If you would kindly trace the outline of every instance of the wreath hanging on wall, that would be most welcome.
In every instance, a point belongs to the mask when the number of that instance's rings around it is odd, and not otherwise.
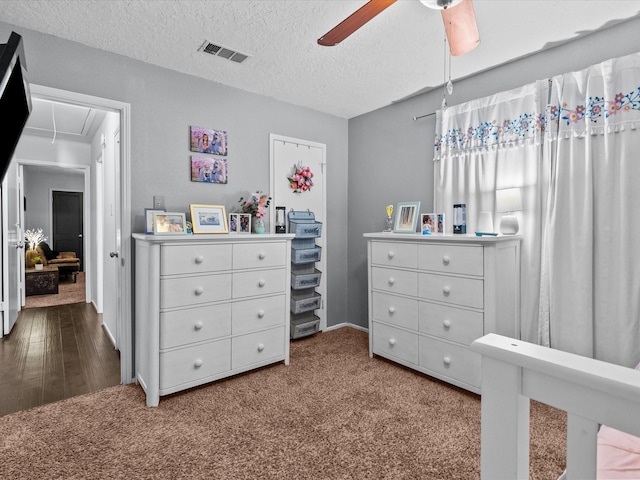
[[[309,166],[304,166],[299,163],[293,165],[291,172],[287,177],[291,187],[295,193],[300,193],[310,191],[314,184],[313,183],[312,179],[314,175]]]

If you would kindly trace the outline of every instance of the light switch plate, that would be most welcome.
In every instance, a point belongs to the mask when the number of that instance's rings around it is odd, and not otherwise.
[[[153,205],[155,209],[165,209],[165,200],[164,196],[154,196],[153,199]]]

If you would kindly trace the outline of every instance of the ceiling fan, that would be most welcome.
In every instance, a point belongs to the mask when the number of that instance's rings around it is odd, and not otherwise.
[[[472,0],[419,0],[427,7],[441,11],[448,43],[450,47],[451,55],[458,56],[468,52],[477,46],[480,41]],[[398,0],[371,0],[324,35],[318,39],[318,44],[324,46],[334,46],[341,42],[373,18],[396,2]]]

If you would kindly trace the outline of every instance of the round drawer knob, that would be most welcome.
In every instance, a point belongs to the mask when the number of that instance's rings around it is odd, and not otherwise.
[[[447,296],[450,294],[450,290],[451,291],[449,286],[445,286],[444,288],[443,286],[443,293],[446,297]]]
[[[394,285],[395,283],[395,279],[392,277],[390,277],[388,281],[389,285]]]
[[[389,341],[389,345],[393,347],[396,343],[396,340],[393,338],[392,337]]]
[[[260,318],[262,318],[266,315],[265,314],[264,310],[259,310],[257,315],[259,319]]]
[[[194,326],[195,330],[201,330],[203,327],[203,322],[201,321],[197,321]]]
[[[197,256],[195,259],[195,263],[199,265],[200,264],[202,264],[204,260],[202,256]]]
[[[201,359],[197,359],[194,363],[194,367],[196,368],[200,368],[203,364],[203,360]]]
[[[391,259],[394,257],[395,253],[393,251],[389,251],[388,254],[388,258]]]
[[[195,290],[195,294],[198,296],[202,295],[204,291],[205,290],[201,287],[197,287]]]
[[[258,347],[257,348],[258,352],[262,352],[263,351],[265,347],[264,348],[264,344],[258,344]]]
[[[451,325],[451,323],[449,319],[447,319],[443,321],[443,325],[445,329],[449,329]]]
[[[266,254],[264,252],[260,252],[258,255],[258,257],[261,261],[262,260],[266,258]]]
[[[262,280],[259,280],[258,285],[260,287],[264,287],[266,283],[264,279],[260,279]]]
[[[451,358],[447,356],[443,358],[443,361],[444,365],[449,366],[450,366],[451,362]]]
[[[450,261],[450,257],[448,255],[444,255],[446,256],[443,256],[442,261],[444,265],[449,265]]]
[[[389,313],[391,314],[395,313],[396,310],[395,307],[391,306],[390,308],[389,306]]]

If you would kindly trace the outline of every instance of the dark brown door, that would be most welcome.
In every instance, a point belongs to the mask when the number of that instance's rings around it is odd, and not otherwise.
[[[83,271],[83,192],[76,192],[53,191],[53,196],[52,217],[53,223],[53,244],[52,248],[57,251],[73,251],[80,260],[80,270]]]

